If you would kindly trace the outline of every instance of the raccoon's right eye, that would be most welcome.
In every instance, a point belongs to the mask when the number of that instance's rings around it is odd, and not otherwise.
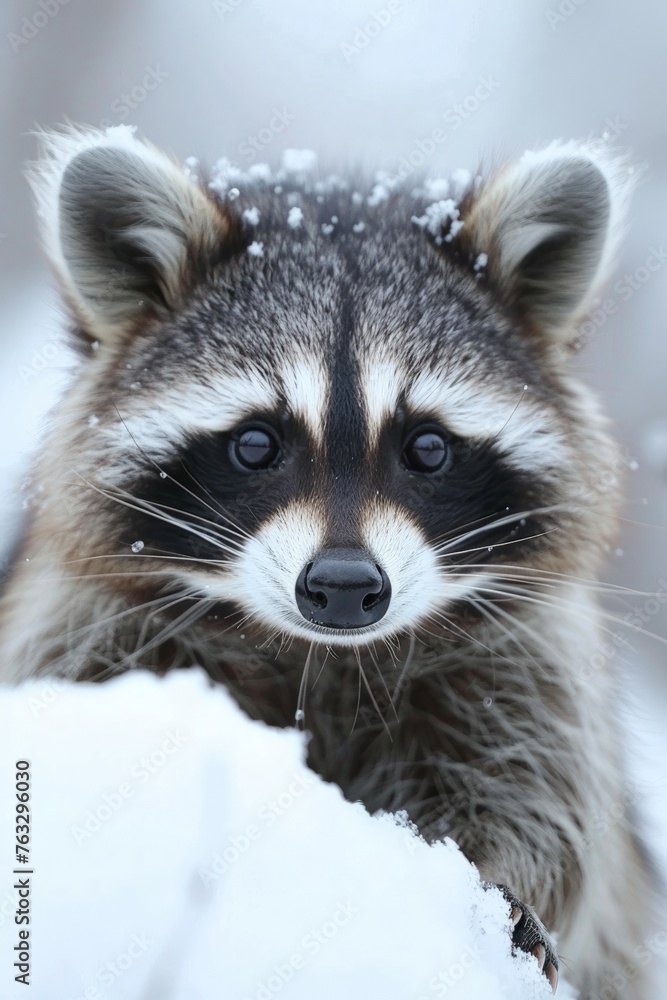
[[[403,451],[403,460],[407,468],[411,470],[426,473],[431,473],[450,470],[454,457],[452,445],[439,431],[426,427],[415,432],[409,439]]]
[[[271,429],[261,426],[250,426],[241,430],[237,437],[232,440],[230,448],[231,455],[236,464],[245,470],[259,470],[269,468],[275,464],[281,453],[281,446],[278,437]]]

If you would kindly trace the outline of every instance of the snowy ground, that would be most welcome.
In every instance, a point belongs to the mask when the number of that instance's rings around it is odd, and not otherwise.
[[[452,843],[430,847],[391,818],[372,818],[303,766],[303,737],[248,721],[220,688],[212,690],[200,671],[159,679],[140,673],[100,686],[41,681],[0,696],[0,731],[3,735],[0,785],[8,790],[14,782],[14,761],[30,761],[34,830],[29,861],[15,878],[30,881],[32,981],[29,991],[14,982],[8,961],[0,962],[0,997],[39,1000],[99,1000],[103,997],[139,1000],[268,1000],[283,993],[292,1000],[424,1000],[444,996],[457,1000],[538,1000],[552,995],[534,960],[511,958],[507,907],[499,893],[482,891],[475,872]],[[0,954],[6,957],[19,939],[14,921],[17,895],[6,867],[0,875]],[[13,841],[13,816],[5,809],[0,820],[0,841],[8,851]],[[574,995],[561,983],[559,998]]]

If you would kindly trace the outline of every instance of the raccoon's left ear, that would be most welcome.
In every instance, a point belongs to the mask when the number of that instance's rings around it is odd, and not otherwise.
[[[87,336],[110,343],[144,316],[165,314],[176,308],[229,241],[231,224],[219,206],[172,159],[135,137],[131,128],[120,126],[103,131],[71,128],[63,132],[44,135],[43,158],[34,165],[29,176],[37,197],[47,252],[79,324]]]
[[[627,204],[634,177],[625,160],[612,158],[602,146],[569,143],[552,145],[539,152],[530,152],[482,188],[463,217],[465,222],[456,241],[472,260],[484,261],[487,279],[506,304],[516,308],[527,321],[544,331],[552,341],[565,343],[573,339],[576,324],[590,306],[592,297],[609,275],[624,225]]]

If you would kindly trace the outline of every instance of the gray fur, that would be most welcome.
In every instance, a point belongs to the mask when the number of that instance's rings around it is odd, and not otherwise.
[[[488,249],[491,274],[498,287],[539,325],[551,330],[567,329],[572,317],[588,296],[602,257],[609,227],[612,203],[608,180],[596,164],[587,158],[569,155],[551,157],[535,163],[516,176],[502,177],[479,200],[470,223],[476,240],[482,240]]]

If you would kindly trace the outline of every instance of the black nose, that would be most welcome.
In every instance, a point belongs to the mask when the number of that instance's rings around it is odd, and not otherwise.
[[[362,552],[352,549],[339,548],[322,551],[313,562],[304,567],[296,583],[296,600],[300,611],[307,620],[330,628],[353,629],[373,624],[380,620],[387,611],[391,595],[391,587],[387,575]]]

